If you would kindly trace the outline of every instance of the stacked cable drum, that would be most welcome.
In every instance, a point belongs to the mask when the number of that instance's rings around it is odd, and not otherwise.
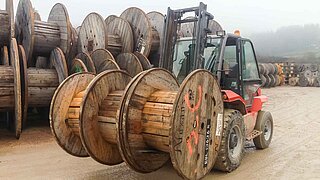
[[[266,63],[259,63],[259,69],[260,75],[262,82],[262,87],[266,87],[268,88],[283,85],[285,82],[284,74],[283,71],[282,66],[278,64]]]
[[[304,87],[311,86],[316,87],[320,87],[319,69],[319,65],[317,64],[297,64],[295,68],[295,75],[289,79],[289,85],[294,86],[299,86]]]
[[[198,70],[191,73],[179,87],[177,80],[171,73],[162,69],[151,69],[143,72],[132,78],[125,71],[117,70],[104,71],[98,75],[87,73],[82,73],[71,75],[59,86],[53,98],[50,111],[50,121],[52,131],[59,145],[67,152],[75,156],[82,157],[90,156],[100,163],[108,165],[115,165],[125,161],[130,167],[138,172],[145,173],[153,172],[160,168],[171,158],[174,167],[181,176],[188,179],[200,179],[212,169],[221,139],[223,103],[219,86],[213,75],[205,70]],[[197,171],[190,171],[190,169],[197,169]]]

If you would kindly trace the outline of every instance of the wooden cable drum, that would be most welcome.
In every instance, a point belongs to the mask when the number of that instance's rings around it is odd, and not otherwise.
[[[40,14],[36,11],[34,11],[34,19],[40,21],[42,21]]]
[[[275,76],[276,82],[276,86],[280,86],[281,82],[280,76],[277,74]]]
[[[140,61],[138,57],[133,53],[122,53],[116,57],[116,62],[119,66],[121,70],[125,70],[127,72],[133,77],[135,76],[144,70],[143,66]]]
[[[11,0],[6,0],[6,9],[4,10],[0,10],[0,47],[5,46],[10,46],[10,41],[12,37],[13,39],[15,35],[14,34],[15,30],[14,29],[14,18],[13,1]]]
[[[263,64],[259,63],[259,66],[258,64],[260,74],[265,74],[265,70]]]
[[[119,16],[113,15],[109,15],[105,20],[105,24],[107,25],[116,18]]]
[[[312,72],[312,71],[308,69],[307,71],[306,69],[303,73],[303,76],[307,78],[311,78],[313,73]]]
[[[16,138],[19,138],[22,130],[22,110],[23,104],[22,100],[21,87],[21,69],[19,59],[19,53],[18,46],[15,39],[13,37],[10,41],[10,55],[12,66],[0,66],[0,111],[8,112],[13,111],[14,113],[14,120],[13,120]]]
[[[78,46],[78,52],[86,52],[91,53],[97,49],[108,49],[113,55],[117,55],[122,52],[133,52],[133,34],[129,23],[125,20],[121,18],[115,18],[107,26],[103,18],[99,14],[95,13],[90,13],[85,19],[82,24],[79,31]]]
[[[72,45],[69,53],[65,54],[67,55],[66,58],[68,67],[71,67],[73,62],[73,60],[76,56],[78,53],[78,34],[75,28],[71,27],[72,28],[71,43]]]
[[[128,85],[122,98],[118,124],[119,142],[119,148],[125,162],[133,169],[142,173],[146,173],[154,171],[162,167],[170,158],[176,171],[183,177],[187,179],[200,179],[209,172],[213,166],[218,153],[223,122],[222,116],[223,112],[223,104],[220,89],[217,82],[210,72],[203,70],[198,70],[193,72],[185,79],[180,88],[176,79],[171,73],[161,69],[152,69],[144,72]]]
[[[289,78],[289,85],[292,86],[297,86],[298,82],[298,78],[294,77],[290,77],[292,78]]]
[[[266,73],[265,78],[266,78],[265,87],[269,88],[271,85],[271,79],[269,75],[267,74]]]
[[[113,56],[110,51],[109,51],[105,49],[97,49],[91,53],[91,57],[94,63],[96,69],[96,73],[98,74],[106,70],[116,69],[120,69],[120,68],[116,62]]]
[[[83,62],[82,60],[78,59],[74,58],[76,59],[73,59],[72,63],[71,70],[70,74],[72,74],[84,72],[89,72],[86,66]]]
[[[0,64],[0,65],[4,66],[8,66],[12,63],[10,63],[9,52],[7,46],[3,46],[1,49]]]
[[[81,60],[84,64],[86,67],[88,71],[88,72],[92,72],[92,73],[96,74],[96,70],[95,65],[91,57],[88,53],[84,52],[80,52],[82,53],[78,53],[75,58]]]
[[[79,133],[79,111],[83,96],[83,92],[87,87],[92,80],[94,79],[95,75],[91,73],[78,73],[70,76],[63,81],[59,86],[55,92],[51,102],[49,120],[50,118],[50,126],[56,140],[60,147],[70,154],[79,157],[88,157],[88,154],[84,148],[81,141]]]
[[[276,85],[276,79],[274,74],[269,74],[270,82],[270,87],[275,87]]]
[[[279,73],[278,68],[279,67],[275,64],[271,64],[274,66],[274,75],[277,75]]]
[[[27,57],[28,61],[28,66],[34,66],[36,63],[32,57],[37,56],[50,56],[51,51],[56,47],[60,47],[64,54],[68,55],[70,51],[72,45],[71,41],[72,31],[71,25],[66,7],[62,4],[58,3],[53,6],[49,15],[47,22],[36,20],[35,21],[34,10],[30,1],[31,0],[20,0],[17,10],[15,27],[16,29],[16,33],[17,41],[22,44],[26,52]]]
[[[111,165],[119,164],[124,160],[130,167],[139,172],[146,173],[154,171],[160,168],[171,158],[175,168],[181,176],[187,179],[202,179],[212,168],[217,156],[222,134],[223,122],[223,103],[219,86],[213,75],[205,70],[198,70],[191,73],[182,84],[180,88],[176,79],[171,73],[162,69],[152,69],[142,72],[132,79],[126,72],[117,70],[106,71],[96,76],[86,73],[71,75],[58,88],[53,98],[50,110],[50,118],[51,128],[59,145],[70,154],[81,157],[90,156],[100,163]]]
[[[24,51],[23,46],[20,45],[19,47],[21,71],[21,86],[22,84],[21,90],[23,102],[23,123],[25,126],[27,119],[27,113],[28,107],[49,107],[52,98],[55,91],[60,83],[68,76],[68,72],[65,58],[63,53],[60,48],[56,48],[52,51],[49,59],[50,63],[49,68],[51,69],[43,69],[31,67],[27,68],[27,64],[26,55]]]
[[[273,64],[269,63],[267,64],[266,64],[268,69],[268,73],[271,74],[275,74],[275,68]]]
[[[262,83],[261,87],[265,87],[266,83],[266,79],[265,75],[261,74],[260,75],[260,76]]]
[[[149,56],[150,61],[151,59],[151,65],[152,63],[155,67],[159,67],[159,61],[161,57],[161,51],[163,46],[163,42],[162,38],[164,37],[164,28],[165,16],[159,12],[153,11],[151,13],[150,11],[147,15],[153,28],[158,32],[158,36],[160,39],[159,38],[160,43],[160,47],[158,49],[157,48],[155,53],[151,53]],[[154,39],[156,38],[158,37],[154,37]]]
[[[165,18],[161,13],[157,13],[153,12],[148,16],[145,12],[140,9],[135,7],[132,7],[125,10],[120,16],[122,18],[129,22],[133,31],[134,39],[134,51],[138,51],[150,59],[150,62],[155,65],[159,64],[161,48],[160,41],[161,43],[163,32],[159,30],[164,26],[164,21],[161,20]]]
[[[298,82],[299,86],[303,87],[307,87],[309,85],[309,81],[308,78],[302,75],[301,77],[300,75]]]
[[[148,58],[146,56],[139,52],[134,52],[134,54],[139,60],[144,70],[147,70],[153,67],[153,66],[150,62]]]
[[[320,77],[316,77],[314,80],[313,86],[316,87],[320,87]]]
[[[106,48],[115,56],[119,55],[121,53],[133,52],[134,45],[133,34],[130,24],[125,20],[121,18],[117,17],[113,17],[113,20],[106,24],[106,28],[108,35],[108,45]]]

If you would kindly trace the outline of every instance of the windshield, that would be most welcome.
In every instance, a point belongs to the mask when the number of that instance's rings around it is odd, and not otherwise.
[[[175,52],[173,62],[173,72],[176,77],[177,77],[179,82],[182,82],[187,75],[189,74],[192,69],[191,68],[195,62],[194,58],[193,60],[193,56],[195,45],[195,40],[191,38],[184,38],[178,40],[175,47]],[[207,42],[206,47],[204,52],[205,66],[204,68],[210,71],[212,71],[213,67],[215,66],[216,62],[218,59],[220,54],[221,44],[222,42],[221,37],[209,37]]]

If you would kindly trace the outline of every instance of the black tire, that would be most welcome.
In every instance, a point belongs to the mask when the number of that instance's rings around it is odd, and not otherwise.
[[[242,115],[238,110],[230,109],[225,109],[224,114],[224,129],[221,143],[217,159],[215,163],[214,168],[221,171],[230,172],[234,170],[239,167],[244,154],[245,136],[245,126],[244,121]],[[237,138],[236,134],[241,137]],[[232,139],[234,143],[230,142],[232,141]],[[237,141],[236,144],[234,141]],[[232,147],[229,146],[234,146]]]
[[[253,141],[257,149],[263,149],[268,148],[271,142],[273,134],[273,119],[271,113],[267,111],[259,111],[256,124],[255,126],[255,130],[262,131],[262,134],[253,139]]]

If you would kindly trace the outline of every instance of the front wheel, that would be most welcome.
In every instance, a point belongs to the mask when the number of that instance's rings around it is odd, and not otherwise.
[[[257,120],[255,127],[255,130],[261,131],[262,133],[262,134],[253,139],[253,141],[257,149],[263,149],[268,148],[271,142],[273,134],[273,119],[271,113],[267,111],[260,111],[258,115]]]
[[[214,166],[215,169],[222,171],[230,172],[234,170],[238,167],[239,167],[244,154],[245,136],[245,128],[244,121],[242,115],[238,110],[230,109],[225,109],[224,114],[224,129],[221,143],[219,151],[218,157]]]

